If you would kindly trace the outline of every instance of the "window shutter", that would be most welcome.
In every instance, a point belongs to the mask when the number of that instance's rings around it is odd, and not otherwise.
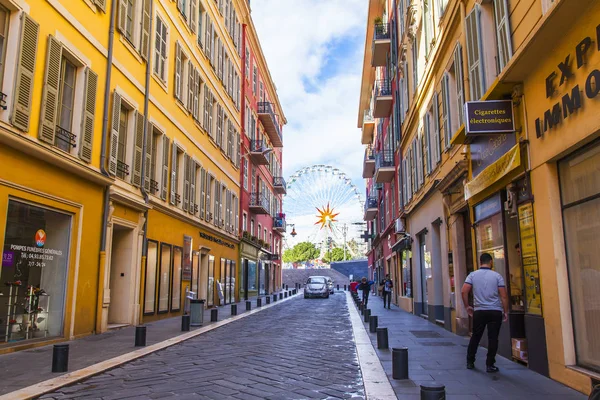
[[[176,61],[175,66],[175,77],[174,82],[175,88],[175,98],[181,101],[182,97],[181,89],[182,85],[181,82],[182,76],[182,66],[181,47],[179,43],[180,42],[176,42],[175,51],[175,57]]]
[[[434,91],[433,100],[433,136],[434,148],[433,148],[435,164],[437,165],[441,160],[440,129],[439,122],[439,118],[438,93]]]
[[[450,99],[449,101],[449,78],[447,73],[445,73],[442,78],[442,83],[441,87],[442,91],[442,101],[444,130],[445,132],[445,147],[446,149],[450,147],[451,135],[452,135],[451,128]]]
[[[190,160],[189,174],[190,182],[189,192],[190,200],[189,213],[196,216],[195,206],[197,206],[196,201],[196,180],[197,176],[196,171],[196,161]]]
[[[111,133],[110,148],[108,168],[109,174],[116,175],[117,169],[117,153],[118,149],[119,127],[119,121],[121,106],[121,96],[115,91],[113,94],[113,101],[112,120]]]
[[[16,71],[15,93],[11,115],[11,123],[17,128],[25,132],[29,132],[29,124],[31,109],[31,105],[34,77],[39,31],[39,24],[32,19],[28,14],[22,13],[22,18],[18,56],[18,61]]]
[[[431,136],[430,123],[431,117],[429,113],[426,113],[423,119],[424,129],[423,135],[424,149],[423,154],[426,174],[429,175],[432,169],[432,164],[431,160],[432,156],[431,153],[432,153],[430,144],[430,134]]]
[[[39,135],[39,139],[45,142],[54,145],[55,133],[57,120],[60,77],[62,53],[62,45],[57,39],[50,35],[48,38],[48,43],[46,63],[44,83],[41,108],[41,119]]]
[[[466,23],[467,27],[466,32],[467,48],[469,67],[469,79],[471,95],[471,100],[479,100],[483,94],[485,86],[485,80],[483,66],[482,53],[483,55],[480,21],[480,6],[475,4],[474,9],[466,16]]]
[[[198,29],[198,0],[190,0],[190,29],[191,29],[193,33],[196,33]],[[202,36],[202,32],[200,32],[200,36]]]
[[[459,126],[464,124],[464,87],[463,64],[462,47],[460,43],[458,43],[455,50],[454,55],[455,74],[456,82],[457,97],[458,109],[458,122]],[[449,121],[451,116],[448,116]],[[448,85],[448,81],[446,84]]]
[[[418,186],[420,189],[424,182],[424,165],[425,163],[423,151],[424,142],[423,131],[421,131],[419,136],[417,138],[417,142],[416,144],[418,148],[417,150],[418,152],[418,173],[419,171],[418,180]]]
[[[217,116],[216,137],[216,142],[218,146],[221,146],[222,135],[223,115],[223,111],[221,106],[217,104]]]
[[[171,173],[170,196],[170,203],[173,205],[177,205],[176,199],[175,197],[177,193],[177,158],[178,152],[177,147],[174,142],[171,151]]]
[[[147,61],[149,52],[150,40],[151,9],[150,0],[143,0],[142,9],[141,37],[140,54],[143,59]]]
[[[189,112],[191,113],[193,109],[194,96],[195,80],[195,76],[193,64],[191,60],[189,60],[188,63],[188,84],[187,103],[186,107]]]
[[[135,136],[133,162],[133,167],[132,184],[137,187],[140,187],[141,183],[141,177],[142,163],[144,158],[143,151],[143,144],[144,140],[143,133],[144,129],[145,119],[143,114],[136,111],[134,114],[135,124]]]
[[[177,0],[177,8],[180,12],[184,12],[184,0]]]
[[[87,67],[85,70],[85,79],[83,115],[81,129],[81,136],[79,154],[80,159],[89,163],[91,162],[93,141],[95,111],[96,105],[96,99],[98,78],[97,74]]]
[[[100,9],[105,12],[106,10],[106,0],[95,0],[94,2],[97,6]]]
[[[210,19],[208,13],[206,13],[205,33],[204,50],[205,54],[207,58],[211,59],[210,50],[211,36],[210,23]]]
[[[117,0],[119,1],[118,10],[117,29],[123,33],[125,33],[126,29],[127,7],[127,0]]]
[[[510,31],[510,23],[508,9],[509,11],[507,0],[494,0],[495,20],[497,25],[496,28],[498,48],[498,58],[499,68],[498,73],[502,71],[512,56],[512,47]]]
[[[207,171],[201,168],[200,194],[200,217],[201,219],[205,219],[205,189],[207,177],[206,173]]]
[[[169,152],[169,147],[170,143],[169,139],[165,134],[162,137],[163,146],[162,151],[162,161],[161,184],[161,199],[166,201],[167,197],[168,185],[168,178],[169,170],[168,172]]]
[[[190,158],[186,153],[184,156],[184,172],[183,176],[184,180],[183,191],[183,205],[182,207],[184,211],[189,211],[189,202],[190,198],[189,194],[190,184]]]
[[[219,210],[220,187],[220,182],[216,181],[215,180],[213,198],[214,196],[213,221],[214,225],[218,226],[220,221]]]
[[[212,208],[211,197],[212,183],[214,179],[206,170],[206,179],[205,200],[205,219],[208,223],[211,219],[211,212]]]
[[[152,157],[157,156],[154,154],[152,154],[153,132],[153,124],[148,121],[146,125],[146,148],[144,162],[145,162],[144,175],[144,190],[149,193],[150,189],[150,182],[152,175],[151,167],[152,161]]]
[[[200,98],[199,100],[200,92],[200,74],[198,69],[194,69],[194,78],[193,99],[193,103],[192,110],[193,118],[198,121],[200,118],[200,112],[199,114],[200,106]]]

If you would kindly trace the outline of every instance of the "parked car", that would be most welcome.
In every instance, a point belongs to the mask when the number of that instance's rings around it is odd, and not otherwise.
[[[331,277],[325,276],[317,276],[323,278],[327,281],[327,284],[330,294],[334,294],[333,283],[333,279],[332,281]]]
[[[310,276],[307,281],[304,288],[304,298],[317,297],[328,298],[330,293],[328,283],[326,277],[318,276]]]

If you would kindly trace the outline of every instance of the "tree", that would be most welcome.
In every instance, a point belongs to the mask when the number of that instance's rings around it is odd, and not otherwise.
[[[303,262],[315,259],[319,257],[319,251],[313,243],[309,242],[300,242],[290,249],[286,249],[283,254],[283,261],[287,263]]]
[[[326,263],[341,261],[344,261],[344,250],[341,248],[337,248],[337,247],[333,249],[332,249],[329,255],[329,252],[327,252],[323,260]],[[347,250],[345,260],[347,260],[351,259],[351,256]]]

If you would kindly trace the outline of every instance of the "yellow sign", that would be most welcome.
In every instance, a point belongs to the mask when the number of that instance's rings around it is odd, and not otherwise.
[[[516,144],[495,162],[484,169],[480,174],[465,185],[465,199],[467,200],[485,189],[497,181],[505,175],[516,168],[520,165],[520,151],[519,144]]]
[[[518,207],[519,224],[521,241],[521,255],[525,281],[526,309],[528,313],[542,315],[541,294],[539,271],[536,243],[536,238],[532,203],[526,203]]]

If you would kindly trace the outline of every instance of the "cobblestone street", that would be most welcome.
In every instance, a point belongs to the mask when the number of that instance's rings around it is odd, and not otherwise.
[[[88,399],[161,398],[219,399],[228,398],[248,399],[364,398],[364,391],[350,324],[345,294],[339,293],[327,299],[293,299],[284,306],[274,307],[132,362],[42,397],[48,399],[84,398]]]

